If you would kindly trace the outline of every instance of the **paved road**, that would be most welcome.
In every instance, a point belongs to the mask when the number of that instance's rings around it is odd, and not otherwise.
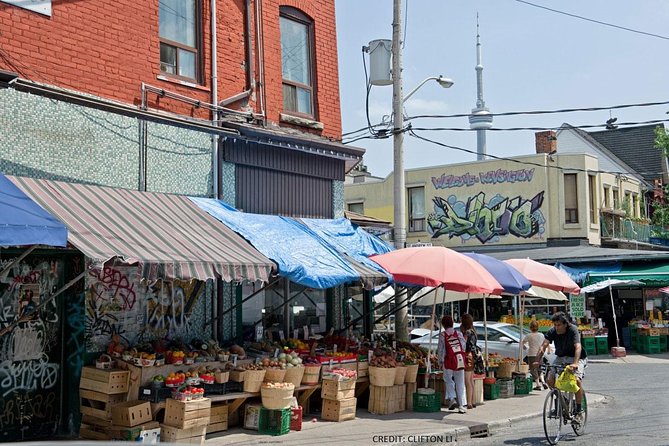
[[[559,443],[571,446],[591,445],[624,446],[634,445],[641,446],[669,446],[669,430],[667,424],[669,414],[669,361],[656,361],[650,359],[646,362],[624,363],[592,363],[587,367],[586,390],[608,396],[603,402],[590,410],[586,435],[577,438],[567,425],[569,434]],[[546,445],[541,417],[514,423],[512,427],[495,432],[489,438],[461,440],[457,443],[475,446],[500,445]]]

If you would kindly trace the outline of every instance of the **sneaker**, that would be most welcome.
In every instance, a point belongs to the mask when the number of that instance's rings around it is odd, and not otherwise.
[[[537,385],[537,386],[534,387],[533,390],[538,391],[542,390],[542,387]]]
[[[581,425],[584,419],[585,414],[583,410],[581,410],[581,411],[574,414],[572,419],[575,424]]]
[[[467,409],[465,407],[461,406],[458,407],[458,412],[461,414],[463,414],[467,413]]]
[[[451,402],[451,400],[447,398],[447,399],[444,400],[443,406],[445,407],[450,408]]]
[[[454,410],[459,407],[457,401],[453,400],[450,405],[449,404],[448,410]]]
[[[542,383],[543,387],[544,390],[548,389],[548,385],[546,383]]]

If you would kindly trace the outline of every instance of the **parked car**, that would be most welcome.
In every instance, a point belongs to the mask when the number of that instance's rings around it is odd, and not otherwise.
[[[487,322],[488,353],[497,353],[503,357],[509,357],[516,358],[518,355],[518,346],[520,334],[520,330],[518,326],[506,323],[496,322]],[[432,331],[432,332],[411,340],[411,344],[417,344],[427,349],[430,348],[430,336],[432,336],[432,349],[436,351],[440,332]],[[477,345],[483,350],[485,347],[485,339],[484,326],[483,322],[478,321],[473,323],[477,333]],[[528,329],[524,327],[523,337],[531,333]],[[527,347],[525,347],[523,353],[523,357],[527,355]],[[454,327],[459,329],[459,324],[455,323]]]

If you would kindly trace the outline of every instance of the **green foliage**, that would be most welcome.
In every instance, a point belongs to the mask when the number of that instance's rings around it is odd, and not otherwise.
[[[669,134],[663,126],[658,126],[655,130],[655,147],[663,151],[665,156],[669,157]]]
[[[652,203],[653,210],[652,223],[663,228],[667,227],[669,224],[669,205],[663,202],[656,201]],[[663,125],[655,128],[655,147],[660,150],[662,150],[665,156],[669,157],[669,135]],[[665,186],[664,191],[665,197],[669,195],[669,186]]]

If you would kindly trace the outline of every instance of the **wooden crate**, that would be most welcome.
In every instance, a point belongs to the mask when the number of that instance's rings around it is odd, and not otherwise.
[[[183,429],[163,424],[161,424],[161,442],[165,442],[185,444],[204,444],[205,436],[207,432],[207,426],[197,426]]]
[[[322,381],[321,396],[323,399],[342,400],[349,399],[355,397],[355,392],[356,380],[351,379],[345,380],[337,380],[325,379]]]
[[[87,424],[81,423],[79,433],[79,438],[89,440],[111,440],[111,436],[108,430],[108,427],[104,427],[96,425],[91,424]]]
[[[406,410],[409,411],[413,411],[413,394],[416,393],[418,383],[414,382],[415,383],[407,383],[405,384],[406,388],[405,394]]]
[[[132,427],[148,423],[152,421],[151,404],[147,401],[139,400],[127,401],[129,402],[118,403],[112,406],[112,423],[117,426]]]
[[[209,425],[207,427],[207,433],[212,433],[217,432],[224,431],[228,429],[228,408],[227,404],[220,404],[211,406],[210,419]]]
[[[118,426],[114,425],[109,428],[109,432],[112,440],[123,441],[130,441],[135,442],[142,433],[144,431],[149,431],[160,428],[159,422],[154,421],[150,421],[150,422],[132,427]]]
[[[127,393],[109,394],[103,393],[85,389],[80,389],[80,411],[82,415],[88,415],[97,418],[108,420],[112,420],[112,405],[126,401]]]
[[[370,385],[370,392],[368,410],[371,413],[381,415],[390,414],[405,410],[406,410],[406,385],[402,384],[403,385],[385,386],[374,386]]]
[[[185,429],[198,426],[205,426],[210,423],[211,407],[211,400],[207,398],[202,398],[189,401],[180,401],[169,398],[166,401],[164,424],[182,429]]]
[[[128,392],[129,384],[129,372],[127,371],[114,369],[110,370],[106,370],[98,369],[93,366],[86,366],[82,368],[80,384],[80,389],[90,390],[106,394],[119,394]]]
[[[332,400],[324,399],[322,407],[321,418],[323,420],[340,422],[343,421],[355,419],[356,413],[357,397],[344,400]]]
[[[359,361],[357,365],[357,369],[358,377],[364,377],[368,376],[369,366],[369,365],[368,361]]]

